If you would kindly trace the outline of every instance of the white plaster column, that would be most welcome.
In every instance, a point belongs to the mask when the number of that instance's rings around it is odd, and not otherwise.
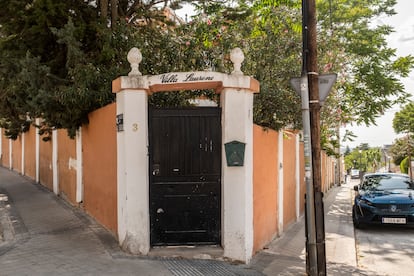
[[[300,135],[295,133],[295,174],[296,188],[295,192],[296,202],[296,220],[298,220],[300,216],[300,182],[301,184],[300,177]]]
[[[52,171],[53,187],[53,191],[57,196],[59,193],[59,187],[58,168],[58,140],[57,129],[54,129],[52,132]]]
[[[223,143],[222,158],[222,204],[223,238],[224,256],[234,260],[238,260],[247,263],[251,261],[253,246],[253,94],[250,90],[242,89],[224,88],[221,94],[222,120],[222,138]],[[244,166],[232,167],[227,166],[224,144],[235,140],[245,143],[245,147]]]
[[[283,161],[284,149],[284,134],[282,129],[278,133],[278,162],[279,166],[278,175],[278,231],[280,235],[283,231],[284,225],[284,170],[283,165],[284,159]]]
[[[21,153],[21,174],[24,175],[25,175],[25,136],[26,136],[24,132],[21,135],[21,146],[22,144]]]
[[[0,163],[2,162],[2,158],[3,154],[2,150],[3,140],[3,130],[4,129],[0,128]]]
[[[83,168],[82,147],[82,127],[80,127],[76,133],[76,185],[76,202],[79,203],[83,201],[83,194],[84,190],[83,183]]]
[[[147,93],[145,90],[133,89],[126,89],[117,93],[117,115],[123,115],[123,120],[119,121],[123,126],[123,130],[118,130],[117,136],[118,182],[118,231],[119,241],[123,249],[134,254],[140,254],[144,255],[148,254],[150,247],[149,197],[148,154],[148,120]]]
[[[36,183],[39,183],[40,181],[40,137],[39,130],[40,129],[36,128],[35,145],[35,179]],[[40,126],[40,120],[38,117],[36,120],[36,125]]]
[[[9,169],[12,170],[13,168],[13,146],[12,139],[8,139],[9,141]]]

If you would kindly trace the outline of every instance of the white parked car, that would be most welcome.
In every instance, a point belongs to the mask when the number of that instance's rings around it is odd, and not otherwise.
[[[350,175],[351,177],[351,179],[356,179],[360,178],[360,171],[357,169],[351,169]]]

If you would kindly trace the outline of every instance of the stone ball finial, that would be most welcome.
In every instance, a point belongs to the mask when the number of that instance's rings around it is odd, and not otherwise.
[[[142,74],[139,70],[139,65],[142,60],[142,56],[141,52],[138,48],[134,47],[128,52],[127,58],[128,62],[129,62],[131,67],[131,71],[129,72],[128,76],[141,76]]]
[[[234,69],[231,74],[236,75],[243,75],[243,73],[241,70],[241,65],[245,58],[243,53],[241,49],[237,47],[237,48],[232,49],[230,53],[230,59],[233,63],[234,67]]]

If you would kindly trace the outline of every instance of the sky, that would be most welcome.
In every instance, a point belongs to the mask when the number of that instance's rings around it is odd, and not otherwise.
[[[388,37],[388,45],[392,48],[397,49],[397,56],[414,55],[414,12],[412,14],[413,0],[398,0],[397,4],[394,8],[397,14],[391,17],[383,18],[378,19],[378,23],[388,24],[394,27],[395,32]],[[385,113],[384,115],[377,119],[377,126],[372,126],[368,127],[362,126],[347,126],[341,129],[342,135],[345,131],[345,129],[352,131],[358,137],[352,142],[347,142],[343,143],[344,146],[355,147],[363,143],[368,143],[370,147],[381,147],[392,144],[396,138],[401,137],[394,132],[392,125],[392,121],[396,112],[400,111],[400,106],[395,106]],[[413,95],[413,101],[414,99],[414,72],[412,72],[409,77],[401,80],[405,87],[405,91]]]
[[[377,24],[387,24],[394,27],[395,32],[388,37],[388,43],[391,48],[397,49],[397,56],[414,55],[414,14],[412,11],[414,0],[397,0],[397,4],[394,8],[397,14],[391,17],[385,17],[378,19]],[[356,147],[362,143],[366,143],[371,147],[381,147],[392,144],[396,138],[401,137],[394,132],[392,125],[392,121],[396,112],[398,112],[401,108],[400,106],[396,106],[385,112],[383,116],[379,117],[376,121],[376,127],[375,125],[367,127],[365,126],[348,125],[342,128],[341,129],[341,135],[345,134],[345,130],[351,130],[357,137],[351,142],[343,142],[344,147],[348,146],[352,148]],[[412,72],[409,77],[401,80],[405,87],[405,91],[413,95],[413,101],[414,99],[414,72]],[[192,14],[192,11],[188,7],[178,11],[177,14],[185,18],[185,14]]]

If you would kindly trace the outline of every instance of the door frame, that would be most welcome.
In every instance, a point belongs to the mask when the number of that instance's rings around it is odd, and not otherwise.
[[[161,108],[149,107],[149,136],[149,191],[150,227],[151,235],[150,233],[151,246],[178,245],[221,245],[221,216],[222,212],[221,207],[221,143],[221,107],[193,107],[165,108]],[[185,241],[181,242],[171,240],[161,241],[158,233],[154,228],[156,223],[155,218],[157,215],[153,205],[158,194],[154,194],[156,190],[167,191],[162,187],[170,182],[174,186],[178,184],[187,184],[193,187],[197,186],[205,194],[205,188],[212,187],[209,193],[202,195],[202,198],[209,198],[213,200],[212,205],[217,200],[216,205],[218,209],[202,210],[205,216],[212,215],[211,211],[217,215],[217,217],[210,217],[208,225],[209,231],[205,232],[209,240],[202,240],[206,237],[199,233],[194,236],[200,235],[200,240]],[[168,179],[168,175],[155,182],[154,169],[154,158],[156,154],[153,142],[154,129],[153,122],[153,118],[186,118],[190,117],[197,118],[203,118],[203,120],[198,120],[198,128],[194,129],[199,137],[192,150],[197,149],[199,164],[197,164],[203,168],[209,167],[203,165],[206,161],[203,156],[207,151],[207,156],[213,157],[210,163],[215,163],[215,168],[210,167],[208,172],[199,171],[199,175],[184,175],[176,176],[172,173],[173,179]],[[215,151],[209,153],[209,148],[207,144],[202,147],[207,147],[205,151],[201,150],[202,144],[201,137],[205,135],[209,135],[213,142],[210,149]],[[205,125],[200,123],[207,118],[215,118]],[[213,128],[213,132],[205,133],[207,125]],[[160,217],[164,213],[167,206],[163,205]],[[185,200],[181,197],[177,197],[176,203],[182,202],[178,198]],[[164,182],[163,184],[156,187],[158,181]],[[211,193],[217,193],[219,197],[211,196]],[[214,121],[219,120],[218,124],[210,125]],[[182,164],[175,164],[181,169]],[[169,164],[161,164],[161,168]],[[214,222],[211,226],[211,218]],[[190,135],[194,140],[194,135]],[[173,143],[177,142],[169,140]],[[173,139],[173,134],[170,139]],[[214,153],[214,156],[209,155]],[[195,160],[191,157],[190,160]],[[212,225],[214,229],[211,229]]]

